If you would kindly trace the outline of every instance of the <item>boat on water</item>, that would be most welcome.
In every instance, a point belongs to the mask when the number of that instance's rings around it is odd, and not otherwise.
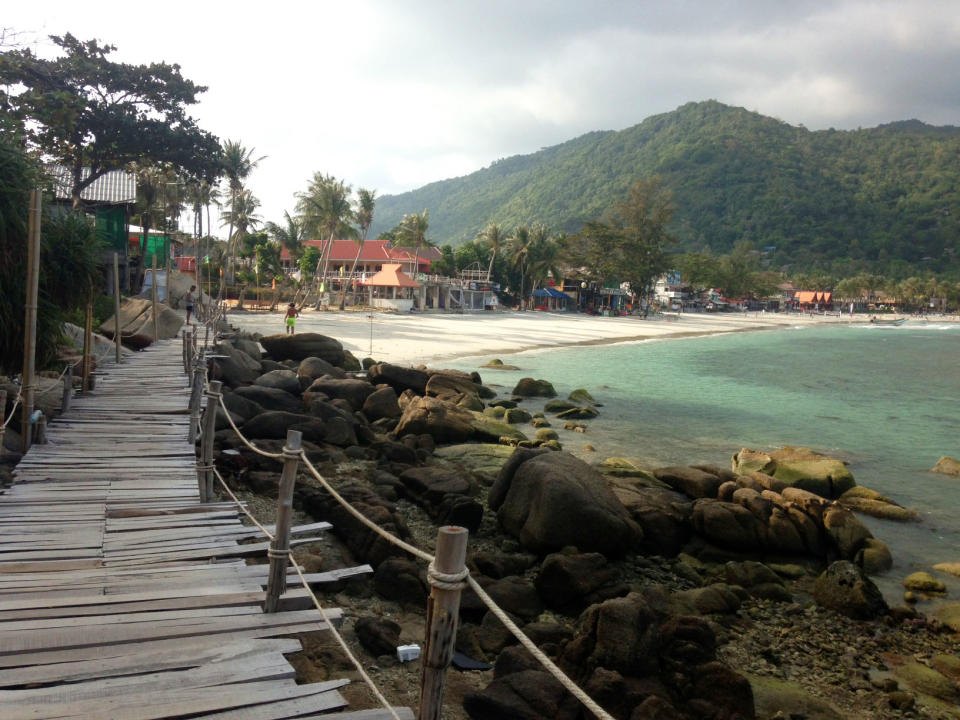
[[[871,324],[887,326],[899,326],[904,324],[907,320],[907,318],[889,319],[883,319],[875,317],[871,317],[870,322]]]

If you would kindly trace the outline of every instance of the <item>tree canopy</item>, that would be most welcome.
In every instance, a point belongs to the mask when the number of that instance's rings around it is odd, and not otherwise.
[[[116,47],[91,40],[83,42],[69,34],[50,37],[63,53],[53,60],[38,58],[30,49],[15,49],[0,54],[0,102],[7,128],[23,137],[27,147],[45,159],[68,167],[71,173],[71,196],[78,206],[83,189],[106,173],[144,159],[167,164],[196,177],[212,179],[220,173],[220,147],[217,138],[198,127],[186,108],[196,103],[198,95],[207,89],[182,77],[179,66],[162,63],[136,65],[114,62],[109,57]]]

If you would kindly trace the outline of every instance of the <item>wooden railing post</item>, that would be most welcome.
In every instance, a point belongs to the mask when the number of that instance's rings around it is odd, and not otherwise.
[[[91,291],[88,297],[88,301],[86,311],[84,337],[83,345],[82,382],[81,386],[84,393],[88,392],[93,389],[94,385],[92,378],[93,366],[93,341],[92,334],[93,312],[93,295]]]
[[[46,437],[47,419],[45,415],[41,415],[36,424],[36,428],[34,436],[34,440],[35,444],[46,444]]]
[[[192,329],[189,328],[185,328],[182,334],[182,357],[184,372],[188,377],[191,375],[191,366],[192,356],[191,352],[192,346],[192,342],[190,338],[192,334]]]
[[[268,554],[270,565],[269,576],[264,608],[267,613],[277,612],[279,608],[279,599],[286,589],[286,575],[288,566],[290,549],[290,535],[292,519],[292,501],[301,449],[302,435],[300,431],[288,430],[286,444],[283,449],[284,463],[279,488],[277,517],[274,535]]]
[[[199,356],[193,366],[193,373],[190,400],[189,402],[190,418],[189,435],[188,439],[191,445],[195,445],[200,427],[200,409],[206,372],[206,363],[203,357]]]
[[[120,313],[120,299],[121,295],[119,277],[119,262],[118,255],[115,251],[113,255],[114,300],[115,320],[114,336],[115,352],[115,362],[119,365],[121,361],[121,342]]]
[[[36,329],[37,323],[39,270],[40,263],[42,191],[35,189],[30,195],[28,230],[27,278],[25,306],[24,343],[24,359],[21,383],[21,412],[22,450],[25,454],[29,450],[31,442],[31,427],[29,419],[34,410],[35,390]]]
[[[7,391],[4,389],[0,389],[0,455],[3,455],[5,451],[3,441],[5,430],[4,423],[6,419],[6,405]]]
[[[159,340],[158,317],[158,286],[157,267],[156,246],[152,259],[152,309],[153,321],[152,325],[153,333],[153,341],[156,342]]]
[[[212,471],[214,447],[214,440],[216,413],[218,408],[222,383],[218,381],[211,381],[208,385],[206,393],[207,402],[203,417],[203,433],[201,437],[201,456],[198,471],[199,492],[201,502],[210,502],[213,498],[212,489],[214,476]]]
[[[452,579],[465,577],[465,566],[468,532],[464,527],[444,526],[438,530],[435,559],[430,572],[431,594],[428,601],[420,701],[417,720],[440,720],[442,716],[442,702],[447,669],[452,661],[456,639],[461,591],[461,583]]]
[[[63,380],[63,392],[61,406],[61,414],[64,414],[69,411],[71,403],[73,386],[72,379],[73,366],[69,364],[64,373]]]

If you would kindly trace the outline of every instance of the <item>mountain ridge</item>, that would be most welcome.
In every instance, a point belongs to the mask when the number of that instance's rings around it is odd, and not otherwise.
[[[705,249],[723,253],[743,239],[758,248],[777,246],[783,261],[812,266],[845,259],[866,263],[921,263],[928,257],[946,266],[958,250],[960,195],[960,127],[932,126],[912,118],[858,130],[811,130],[713,100],[689,103],[624,129],[593,131],[532,153],[504,158],[465,176],[436,181],[410,192],[378,198],[375,233],[396,225],[404,213],[431,210],[430,238],[438,243],[458,245],[470,240],[490,221],[510,228],[521,223],[543,222],[553,229],[573,233],[611,207],[635,179],[659,174],[674,196],[677,212],[673,228],[681,249]]]

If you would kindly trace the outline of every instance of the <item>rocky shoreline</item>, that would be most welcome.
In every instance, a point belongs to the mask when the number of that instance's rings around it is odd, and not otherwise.
[[[928,620],[910,606],[888,607],[867,575],[890,569],[890,550],[859,521],[853,510],[910,522],[911,512],[856,484],[842,463],[796,447],[768,454],[744,449],[735,455],[730,470],[708,466],[644,469],[622,457],[592,466],[562,451],[562,443],[602,411],[584,390],[559,400],[549,382],[528,378],[505,394],[483,384],[480,374],[404,367],[355,358],[331,337],[305,332],[295,336],[236,336],[216,346],[212,373],[225,384],[225,405],[244,434],[266,449],[279,450],[288,429],[301,430],[308,456],[348,500],[381,526],[429,550],[439,524],[461,524],[472,532],[468,560],[475,578],[547,653],[617,718],[957,717],[959,666],[956,616]],[[312,571],[370,562],[374,576],[325,589],[352,619],[346,625],[395,702],[414,703],[419,667],[399,664],[389,654],[400,642],[420,642],[426,594],[425,569],[361,526],[308,477],[301,475],[294,500],[301,513],[332,522],[336,532],[320,546],[299,547],[296,554]],[[458,649],[470,658],[493,665],[491,670],[451,671],[446,718],[575,718],[584,716],[578,704],[520,648],[471,592],[464,595]],[[234,485],[264,499],[275,496],[279,466],[244,449],[221,412],[217,420],[218,465]],[[339,662],[328,648],[309,646],[296,667],[314,678]],[[913,600],[931,590],[920,583]]]

